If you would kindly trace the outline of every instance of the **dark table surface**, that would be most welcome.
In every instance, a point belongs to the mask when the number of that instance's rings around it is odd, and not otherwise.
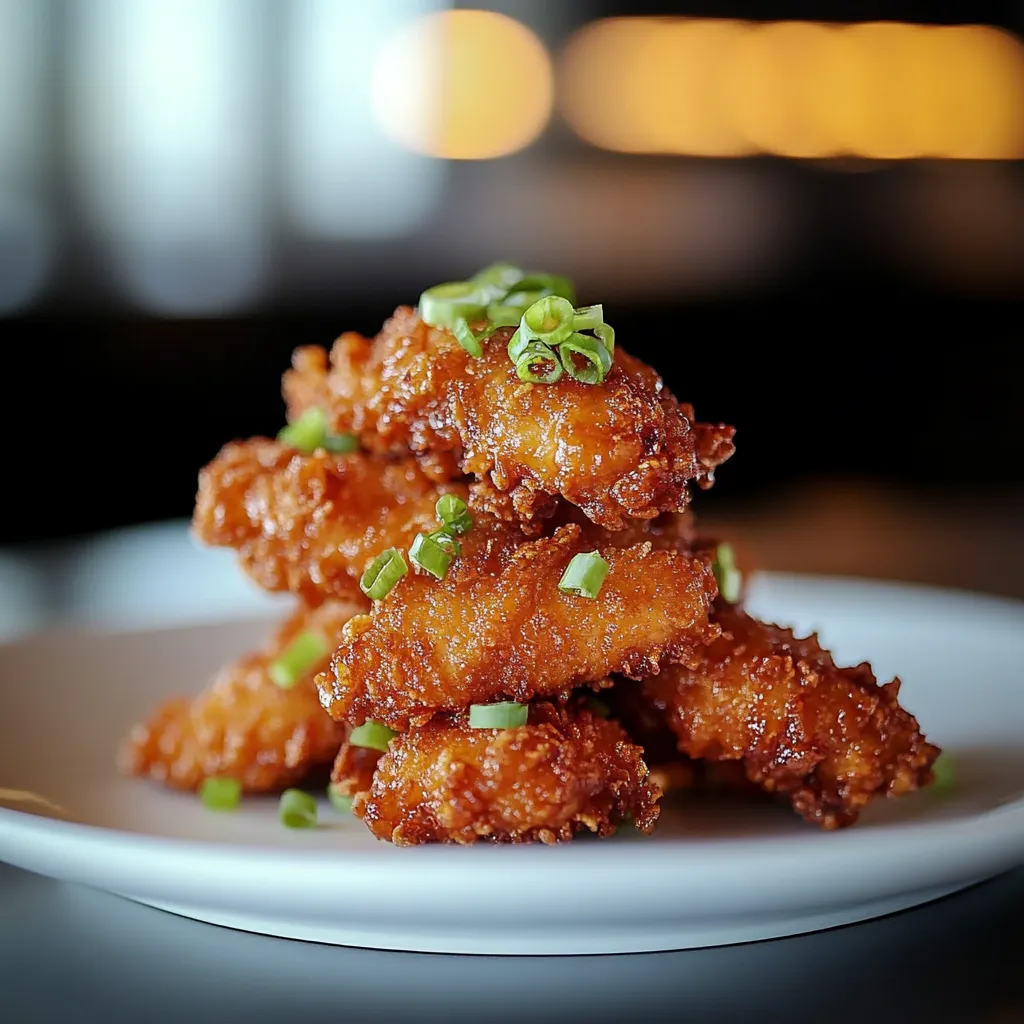
[[[722,948],[624,956],[517,958],[406,954],[300,943],[209,926],[101,893],[0,866],[0,1020],[14,1022],[151,1020],[277,1022],[446,1020],[450,1021],[715,1021],[765,1021],[894,1024],[921,1021],[1024,1022],[1024,868],[930,904],[874,921],[804,936]]]
[[[907,1024],[918,1021],[1024,1022],[1024,868],[942,900],[878,920],[805,936],[722,948],[639,955],[567,958],[486,958],[395,953],[321,946],[237,932],[183,919],[101,893],[0,866],[0,1022],[154,1021],[336,1022],[428,1020],[461,1021],[674,1021]],[[719,525],[760,567],[897,578],[1024,597],[1024,496],[1017,494],[998,504],[960,507],[949,501],[940,508],[860,484],[821,485],[773,506],[727,517]],[[38,605],[38,615],[75,620],[78,610]],[[101,589],[95,581],[81,605],[95,612]]]

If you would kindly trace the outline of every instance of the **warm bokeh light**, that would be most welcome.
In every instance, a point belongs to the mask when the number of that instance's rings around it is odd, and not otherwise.
[[[888,22],[841,25],[806,22],[747,23],[724,19],[616,18],[587,25],[568,42],[560,66],[560,108],[571,127],[585,140],[602,148],[624,152],[724,156],[764,153],[801,158],[852,156],[885,159],[924,157],[962,159],[1012,159],[1024,157],[1024,46],[1007,32],[984,26],[927,26]]]
[[[390,136],[412,150],[447,159],[490,159],[523,149],[539,135],[549,120],[553,101],[553,75],[550,58],[541,41],[526,27],[505,15],[479,10],[458,10],[439,13],[411,22],[381,48],[373,70],[371,88],[372,109],[380,125]]]

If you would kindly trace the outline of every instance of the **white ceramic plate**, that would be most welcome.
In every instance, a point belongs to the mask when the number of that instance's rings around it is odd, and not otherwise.
[[[43,874],[89,885],[193,918],[253,931],[330,943],[422,951],[503,954],[572,954],[661,950],[771,938],[865,919],[932,899],[1024,862],[1024,605],[977,596],[860,581],[765,575],[754,581],[750,606],[762,616],[820,633],[845,664],[870,658],[881,676],[901,675],[901,699],[956,762],[956,788],[947,798],[927,791],[873,806],[853,829],[823,834],[783,808],[732,804],[670,806],[651,839],[629,832],[605,841],[585,839],[557,847],[427,847],[399,849],[373,839],[361,824],[322,803],[320,828],[294,832],[277,825],[275,799],[250,799],[233,815],[207,813],[194,798],[117,776],[113,750],[126,727],[170,691],[196,691],[213,669],[258,638],[265,620],[141,631],[60,633],[30,638],[0,649],[0,787],[33,790],[63,806],[65,817],[0,808],[0,858]]]

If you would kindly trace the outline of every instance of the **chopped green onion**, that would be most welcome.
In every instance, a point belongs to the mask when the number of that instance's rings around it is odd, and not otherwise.
[[[483,351],[479,337],[469,326],[466,320],[462,318],[457,318],[452,325],[451,329],[461,347],[474,358],[481,358]]]
[[[513,334],[508,343],[507,350],[509,356],[513,363],[517,362],[529,343],[529,339],[525,337],[520,329]]]
[[[323,445],[327,426],[327,414],[319,407],[312,407],[304,412],[300,417],[281,429],[277,436],[278,441],[307,455]]]
[[[593,328],[594,333],[599,340],[603,343],[610,356],[613,355],[615,348],[615,331],[613,327],[606,323],[602,323]]]
[[[419,306],[420,317],[426,323],[440,327],[449,327],[459,318],[469,321],[482,319],[488,300],[487,295],[476,283],[461,281],[440,284],[424,291],[420,297]]]
[[[569,375],[580,382],[588,384],[599,384],[604,380],[611,365],[611,357],[604,345],[599,340],[574,331],[562,344],[559,350],[559,356],[563,366]]]
[[[515,362],[517,375],[521,380],[531,383],[555,383],[562,375],[562,367],[553,350],[540,342],[533,341],[528,343],[521,351]]]
[[[938,795],[948,794],[952,789],[954,784],[954,767],[948,753],[941,753],[932,765],[933,781],[930,788]]]
[[[198,791],[201,802],[208,810],[217,811],[228,811],[236,809],[241,801],[242,790],[241,783],[236,779],[225,777],[208,777],[203,780]]]
[[[491,303],[486,310],[486,315],[489,323],[496,329],[500,327],[519,326],[524,309],[517,306],[500,303]]]
[[[360,580],[360,588],[364,594],[372,600],[380,600],[386,596],[400,579],[408,572],[408,567],[400,549],[390,548],[378,555],[365,570]]]
[[[351,453],[359,448],[358,438],[350,434],[337,435],[327,431],[327,417],[324,411],[316,406],[307,410],[296,420],[290,423],[279,431],[277,437],[280,442],[305,454],[309,454],[321,448],[333,453],[340,454]]]
[[[373,721],[368,721],[350,730],[348,741],[351,745],[387,752],[389,741],[399,733],[380,723]]]
[[[504,301],[509,304],[514,305],[521,304],[524,294],[534,293],[533,302],[544,296],[549,295],[560,296],[575,305],[575,290],[571,280],[557,275],[538,273],[532,273],[525,276],[515,283],[515,292],[505,296]],[[528,301],[526,305],[532,304]]]
[[[604,719],[608,718],[610,714],[610,708],[607,703],[596,696],[588,695],[586,699],[586,703],[588,708],[594,716]]]
[[[299,789],[286,789],[281,795],[279,803],[279,819],[286,827],[294,829],[314,828],[317,821],[317,804],[315,798],[309,794]]]
[[[445,549],[444,543],[435,535],[421,534],[416,536],[409,550],[410,560],[417,566],[439,579],[443,580],[456,553]],[[451,544],[458,543],[441,531],[437,531]]]
[[[572,324],[573,330],[580,331],[594,329],[604,324],[603,306],[599,304],[575,309]]]
[[[588,598],[597,597],[609,568],[608,564],[596,550],[588,553],[580,553],[574,556],[567,567],[558,585],[560,591]]]
[[[520,727],[526,724],[528,719],[528,705],[514,702],[502,702],[493,704],[470,704],[469,724],[471,728],[484,729],[504,729]]]
[[[467,504],[456,495],[450,493],[441,496],[436,504],[435,509],[438,520],[443,524],[447,533],[459,535],[467,532],[472,527],[473,521],[469,513]]]
[[[736,603],[740,596],[742,581],[742,575],[736,567],[732,546],[726,543],[722,543],[717,546],[712,568],[721,598],[728,603]]]
[[[529,307],[523,315],[520,329],[522,336],[530,340],[536,339],[550,346],[558,345],[572,333],[575,314],[571,302],[558,296],[551,295],[540,299]]]
[[[492,294],[494,298],[501,298],[524,277],[523,270],[509,263],[500,261],[485,268],[474,275],[473,282],[484,291]]]
[[[337,435],[327,433],[323,439],[323,447],[328,451],[335,454],[349,454],[359,449],[359,440],[355,435],[347,434]]]
[[[352,808],[353,801],[353,797],[342,793],[338,790],[335,784],[332,783],[327,786],[327,795],[329,800],[334,808],[343,813],[350,813]]]
[[[322,635],[307,631],[298,636],[268,667],[268,673],[272,681],[281,688],[290,688],[307,675],[310,671],[330,650],[328,643]]]

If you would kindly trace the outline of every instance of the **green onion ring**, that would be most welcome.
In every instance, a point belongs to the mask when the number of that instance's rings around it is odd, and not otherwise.
[[[375,721],[368,721],[350,730],[348,742],[352,745],[386,752],[391,739],[399,734],[384,725]]]
[[[572,305],[568,300],[555,295],[549,295],[532,304],[523,314],[520,329],[522,336],[530,340],[538,340],[551,347],[558,345],[572,334],[575,312]]]
[[[507,262],[499,261],[483,269],[473,276],[472,282],[479,287],[481,291],[488,294],[492,299],[499,299],[503,296],[524,277],[524,272],[519,268]]]
[[[610,565],[602,557],[597,550],[575,555],[566,568],[558,585],[560,591],[591,599],[597,598]]]
[[[573,319],[573,330],[577,331],[590,330],[604,324],[603,306],[599,304],[575,309]]]
[[[412,563],[440,580],[444,579],[448,569],[455,555],[451,550],[445,550],[445,546],[439,540],[437,536],[420,533],[415,538],[409,550],[409,558]],[[453,545],[458,543],[441,531],[437,531]]]
[[[317,806],[315,798],[309,794],[299,789],[287,789],[280,795],[279,806],[279,819],[286,827],[294,829],[302,829],[315,827],[317,820]]]
[[[529,343],[529,339],[524,338],[521,329],[515,332],[510,339],[507,348],[508,354],[513,363],[517,362]]]
[[[238,807],[241,801],[242,791],[241,783],[234,778],[222,777],[206,777],[199,787],[198,794],[201,802],[208,810],[217,811],[231,811]]]
[[[575,306],[575,290],[572,282],[563,276],[534,272],[526,275],[515,284],[515,294],[524,293],[536,293],[536,299],[547,295],[555,295],[564,298]],[[511,304],[515,304],[511,295],[506,295],[504,301]]]
[[[268,667],[268,675],[278,687],[289,689],[306,676],[315,665],[329,652],[330,648],[325,638],[316,632],[307,631],[295,638]]]
[[[562,375],[562,366],[553,350],[540,342],[531,341],[522,350],[515,362],[516,370],[519,379],[531,383],[555,383]]]
[[[948,794],[952,790],[954,783],[954,766],[948,754],[944,752],[937,757],[932,766],[933,781],[930,788],[938,795]]]
[[[468,512],[468,507],[465,501],[451,493],[446,493],[439,498],[435,506],[435,513],[438,520],[448,526],[461,520]],[[453,532],[461,533],[466,531],[460,529]]]
[[[419,302],[420,317],[425,322],[434,326],[448,328],[459,318],[469,321],[482,319],[488,299],[480,287],[472,282],[460,281],[440,284],[428,289],[421,294]]]
[[[360,588],[364,594],[372,600],[379,600],[386,596],[400,579],[408,572],[408,567],[400,550],[396,548],[390,548],[378,555],[365,570],[360,580]]]
[[[742,576],[736,566],[732,546],[726,543],[720,543],[716,548],[712,569],[718,588],[720,597],[728,603],[733,604],[739,600],[742,587]]]
[[[580,382],[591,385],[599,384],[604,380],[611,365],[611,357],[604,345],[595,338],[574,331],[560,346],[559,353],[562,365],[569,375]],[[585,363],[581,366],[576,357],[581,357]]]
[[[500,702],[493,704],[471,704],[469,711],[469,724],[471,728],[482,729],[505,729],[521,727],[528,722],[528,705],[514,702]]]
[[[486,315],[489,323],[496,329],[502,327],[519,326],[524,309],[518,306],[499,303],[491,303],[486,310]]]
[[[481,358],[483,351],[479,337],[470,327],[466,319],[459,317],[453,322],[451,330],[462,348],[473,358]]]
[[[311,407],[279,431],[277,438],[279,442],[304,454],[310,454],[323,445],[327,426],[327,417],[325,412],[317,407]]]
[[[615,349],[615,331],[613,327],[606,323],[602,323],[593,328],[594,334],[604,345],[609,354],[612,355]]]

